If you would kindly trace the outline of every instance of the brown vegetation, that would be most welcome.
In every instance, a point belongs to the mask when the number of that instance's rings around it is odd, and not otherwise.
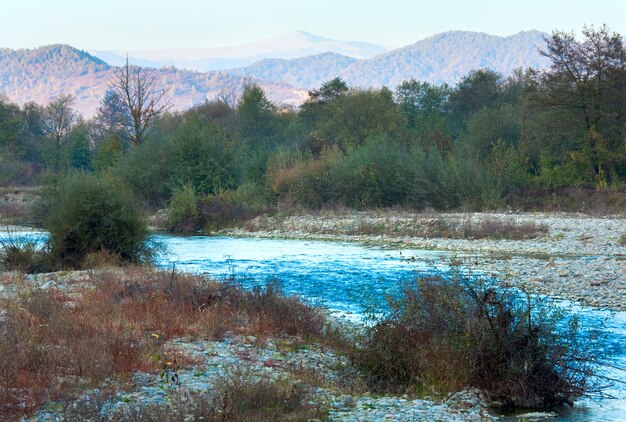
[[[584,394],[600,392],[600,385],[595,375],[599,345],[591,334],[581,337],[577,318],[564,318],[562,312],[543,298],[535,299],[528,295],[521,295],[511,289],[491,288],[484,282],[459,278],[432,277],[407,284],[400,298],[390,301],[391,309],[373,317],[376,323],[371,326],[363,344],[355,350],[355,362],[365,371],[368,384],[377,391],[407,392],[444,394],[473,386],[483,391],[492,403],[507,407],[546,408],[569,404]]]
[[[162,354],[164,342],[172,337],[183,336],[216,340],[230,332],[266,337],[285,335],[321,338],[324,325],[323,313],[291,297],[284,297],[275,286],[248,292],[229,284],[219,284],[201,277],[126,267],[124,271],[92,272],[87,281],[71,292],[61,289],[44,291],[36,290],[13,302],[5,301],[0,322],[0,354],[5,357],[0,364],[0,415],[9,419],[32,412],[45,401],[71,396],[88,386],[96,385],[108,377],[122,377],[136,371],[159,371],[159,363],[151,357]]]
[[[483,218],[477,221],[468,219],[458,221],[437,217],[419,219],[413,222],[402,222],[398,223],[391,221],[364,220],[347,230],[347,235],[382,235],[394,237],[408,236],[426,238],[470,239],[472,240],[485,239],[500,240],[504,239],[513,240],[523,240],[532,239],[549,233],[547,225],[531,222],[518,222],[512,219],[489,217]]]

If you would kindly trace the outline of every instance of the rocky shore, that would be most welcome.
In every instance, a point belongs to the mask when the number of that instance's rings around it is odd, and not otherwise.
[[[626,220],[623,216],[605,217],[594,217],[578,214],[537,213],[529,214],[479,213],[415,214],[392,212],[365,212],[361,213],[329,213],[280,217],[259,216],[243,227],[225,230],[221,234],[236,236],[327,240],[356,242],[384,247],[449,251],[465,256],[463,265],[472,270],[499,277],[503,283],[521,285],[535,292],[572,300],[591,306],[616,310],[626,310],[626,248],[621,238],[626,231]],[[450,237],[450,233],[424,230],[430,227],[462,227],[470,223],[482,223],[502,223],[514,227],[542,228],[530,238],[515,240],[504,238],[489,238],[489,232],[482,238],[458,238],[462,231],[452,233],[456,238],[435,237],[439,234]]]
[[[182,340],[171,342],[171,348],[195,360],[194,366],[178,371],[179,383],[164,386],[163,380],[156,374],[136,373],[130,383],[138,387],[131,390],[120,390],[104,401],[97,396],[100,390],[85,394],[72,404],[63,406],[64,410],[59,412],[60,404],[51,403],[28,420],[40,422],[65,421],[78,414],[94,417],[98,420],[128,420],[140,415],[148,419],[156,414],[158,408],[170,408],[177,412],[179,404],[184,409],[184,401],[201,400],[211,403],[220,383],[227,379],[244,375],[248,381],[255,378],[284,379],[293,384],[317,384],[322,386],[312,386],[310,400],[328,411],[328,420],[352,422],[361,421],[489,421],[498,419],[489,413],[486,404],[477,390],[470,390],[457,393],[443,400],[438,401],[389,396],[351,393],[341,385],[357,382],[347,359],[313,345],[291,349],[290,345],[298,344],[300,340],[292,338],[272,339],[262,341],[253,337],[234,336],[221,341],[207,341],[187,342]],[[191,414],[186,417],[183,413],[181,420],[195,420]],[[94,408],[90,414],[84,410]]]

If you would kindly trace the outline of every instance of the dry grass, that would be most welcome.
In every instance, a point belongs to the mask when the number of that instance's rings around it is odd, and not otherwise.
[[[626,232],[625,232],[620,236],[619,243],[621,245],[626,245]]]
[[[327,406],[322,403],[313,395],[310,388],[288,376],[273,377],[267,373],[257,372],[246,366],[229,367],[224,375],[219,378],[210,392],[191,392],[184,389],[173,390],[169,396],[167,405],[156,404],[139,406],[131,406],[108,416],[108,420],[121,421],[149,421],[180,422],[192,420],[200,420],[210,422],[236,422],[243,421],[256,422],[324,420],[328,413]],[[75,405],[64,408],[63,415],[69,420],[100,420],[100,410],[105,398],[93,398],[87,401],[78,401]]]
[[[30,218],[32,213],[32,203],[4,202],[0,202],[0,222],[7,224],[26,224],[30,222]]]
[[[354,235],[408,236],[426,238],[468,239],[472,240],[485,239],[500,240],[504,239],[513,240],[523,240],[532,239],[548,233],[548,229],[546,225],[533,222],[520,222],[510,219],[487,217],[478,221],[470,220],[455,221],[442,218],[435,218],[420,220],[416,222],[395,224],[385,221],[370,221],[366,220],[347,230],[347,234]]]
[[[201,277],[153,271],[139,268],[127,268],[122,271],[93,273],[83,287],[71,293],[58,290],[36,291],[12,303],[4,303],[5,312],[0,315],[0,400],[0,418],[10,419],[29,414],[45,401],[70,397],[87,387],[97,385],[107,377],[123,377],[135,371],[158,371],[159,363],[152,358],[162,353],[164,342],[173,337],[183,336],[206,339],[218,339],[229,332],[255,335],[260,338],[284,335],[291,335],[306,338],[321,338],[324,324],[323,313],[293,298],[286,297],[274,286],[250,292],[231,285],[219,284]]]

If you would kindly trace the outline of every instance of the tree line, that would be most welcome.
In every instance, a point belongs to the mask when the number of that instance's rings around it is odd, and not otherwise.
[[[395,90],[352,88],[338,77],[310,92],[308,100],[298,109],[283,109],[269,101],[260,87],[250,83],[236,102],[218,99],[182,112],[171,111],[145,70],[127,65],[119,69],[95,117],[86,121],[73,110],[71,96],[61,96],[42,106],[31,102],[20,107],[0,96],[0,185],[38,184],[47,177],[75,170],[103,173],[124,181],[148,207],[159,207],[185,197],[200,203],[208,198],[248,208],[285,204],[308,208],[340,205],[355,208],[402,206],[418,209],[501,208],[530,192],[558,192],[563,189],[622,190],[626,185],[626,55],[621,36],[605,27],[584,29],[580,41],[572,34],[557,31],[547,38],[543,54],[552,60],[549,69],[520,69],[508,78],[487,69],[474,70],[453,87],[412,80],[403,81]]]

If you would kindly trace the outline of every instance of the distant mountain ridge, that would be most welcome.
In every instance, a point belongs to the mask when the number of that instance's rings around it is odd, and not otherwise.
[[[381,45],[357,41],[342,41],[328,38],[302,31],[294,31],[256,42],[215,48],[187,49],[153,49],[129,51],[110,51],[94,50],[90,53],[112,65],[119,66],[124,64],[127,56],[131,64],[157,68],[167,66],[174,66],[180,69],[188,69],[203,72],[243,67],[265,59],[293,59],[330,52],[358,59],[366,59],[378,54],[384,53],[389,50]]]
[[[340,75],[349,85],[366,88],[387,86],[393,88],[403,81],[411,78],[438,84],[444,83],[455,84],[472,70],[487,68],[497,71],[506,76],[521,67],[530,67],[541,68],[549,65],[549,60],[539,53],[539,48],[545,47],[544,34],[538,31],[526,31],[507,37],[501,37],[482,33],[463,31],[452,31],[435,35],[411,45],[380,54],[366,60],[357,60],[339,55],[321,55],[289,60],[265,60],[237,70],[239,74],[276,81],[286,81],[292,85],[311,89],[332,78]]]
[[[463,31],[452,31],[435,35],[408,46],[379,55],[369,60],[357,62],[340,74],[349,84],[364,87],[396,86],[404,80],[411,78],[438,84],[442,83],[455,84],[472,70],[487,68],[508,76],[517,68],[526,67],[542,68],[549,65],[549,60],[539,53],[539,49],[545,47],[544,33],[537,31],[525,31],[506,37],[501,37],[482,33]]]
[[[94,115],[114,75],[115,68],[88,53],[66,45],[51,45],[33,49],[24,49],[18,50],[0,49],[0,93],[6,94],[11,100],[21,104],[32,101],[42,104],[61,94],[70,94],[76,97],[75,108],[87,117]],[[249,81],[248,77],[232,73],[216,72],[201,73],[170,68],[146,69],[149,74],[155,77],[159,88],[167,89],[174,110],[183,110],[217,98],[233,98],[238,96]],[[306,99],[308,91],[269,81],[258,81],[259,85],[266,91],[270,100],[279,104],[298,105]]]
[[[433,36],[408,46],[375,55],[367,59],[359,59],[334,52],[324,52],[293,58],[268,58],[234,69],[202,73],[170,67],[153,68],[148,70],[158,81],[161,87],[167,88],[175,109],[182,110],[220,97],[235,98],[247,83],[256,82],[265,90],[270,100],[278,104],[297,106],[307,98],[307,91],[337,76],[341,76],[349,85],[365,88],[387,86],[393,89],[399,83],[410,78],[437,83],[445,82],[453,85],[472,70],[489,68],[508,76],[514,69],[522,67],[544,68],[550,62],[537,51],[545,45],[544,34],[537,31],[526,31],[507,37],[500,37],[477,32],[453,31]],[[0,92],[20,104],[30,101],[45,103],[59,94],[71,94],[75,96],[77,109],[86,116],[94,115],[116,67],[87,52],[65,45],[52,45],[30,50],[0,49]],[[305,33],[296,33],[296,39],[291,41],[278,37],[283,46],[302,46],[304,41],[326,45],[328,39]],[[272,50],[269,45],[260,52]]]

